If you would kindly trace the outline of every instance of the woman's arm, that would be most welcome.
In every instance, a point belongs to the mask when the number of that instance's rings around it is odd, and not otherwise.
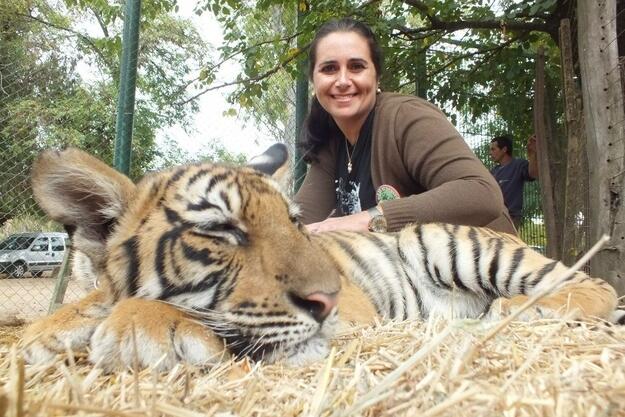
[[[319,161],[311,164],[302,185],[294,197],[294,200],[298,205],[300,209],[300,220],[305,224],[315,223],[326,219],[331,213],[335,206],[334,175],[334,166],[330,152],[323,152],[319,154]]]
[[[427,191],[395,200],[385,201],[380,204],[387,220],[389,230],[397,230],[410,222],[440,222],[484,226],[500,216],[504,209],[501,191],[498,185],[479,159],[474,154],[460,135],[443,114],[434,107],[417,102],[408,102],[401,105],[394,120],[394,132],[402,162],[414,181],[421,185]]]

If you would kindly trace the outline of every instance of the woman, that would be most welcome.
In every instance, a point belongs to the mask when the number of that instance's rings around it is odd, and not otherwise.
[[[318,31],[309,50],[309,73],[314,89],[314,96],[300,146],[310,167],[302,186],[294,198],[301,208],[303,221],[311,232],[338,230],[367,231],[396,231],[408,223],[442,222],[490,227],[495,230],[511,233],[515,231],[505,209],[500,189],[490,174],[469,148],[455,129],[436,106],[416,97],[380,92],[378,86],[382,68],[381,51],[374,34],[368,26],[351,18],[326,22]],[[396,199],[375,199],[381,188],[396,192]]]

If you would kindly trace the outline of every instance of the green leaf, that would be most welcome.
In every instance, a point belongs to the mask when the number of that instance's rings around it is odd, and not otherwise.
[[[238,111],[237,110],[233,108],[229,108],[222,113],[223,116],[228,117],[235,117],[238,115]]]

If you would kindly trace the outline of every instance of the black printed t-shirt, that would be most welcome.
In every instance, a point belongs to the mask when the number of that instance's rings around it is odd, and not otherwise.
[[[372,134],[374,111],[371,111],[364,123],[355,146],[351,146],[342,134],[338,149],[337,162],[335,178],[336,205],[334,216],[338,217],[358,213],[376,205],[375,191],[371,176],[371,162]],[[347,148],[351,156],[352,168],[351,174],[348,171],[348,158]]]

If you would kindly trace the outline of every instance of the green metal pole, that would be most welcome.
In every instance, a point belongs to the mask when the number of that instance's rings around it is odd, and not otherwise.
[[[295,143],[297,144],[301,134],[305,118],[308,112],[308,90],[307,59],[304,58],[299,60],[298,69],[298,77],[296,83],[296,116]],[[307,170],[306,163],[303,161],[301,152],[296,145],[295,150],[294,183],[294,194],[298,191],[304,179]],[[302,21],[307,13],[308,6],[302,7],[305,3],[302,1],[298,7],[297,23],[298,29],[301,25]],[[298,40],[298,47],[303,49],[303,43],[300,37]]]
[[[424,49],[419,52],[416,60],[415,93],[418,96],[422,98],[427,99],[427,94],[429,86],[428,80],[427,67],[427,59],[426,50]],[[417,42],[415,46],[419,49],[423,48],[422,47],[422,42]]]
[[[116,135],[114,161],[115,168],[128,176],[130,170],[131,148],[134,113],[139,35],[141,0],[126,0],[122,46],[122,54],[120,66],[120,76],[116,126]]]

